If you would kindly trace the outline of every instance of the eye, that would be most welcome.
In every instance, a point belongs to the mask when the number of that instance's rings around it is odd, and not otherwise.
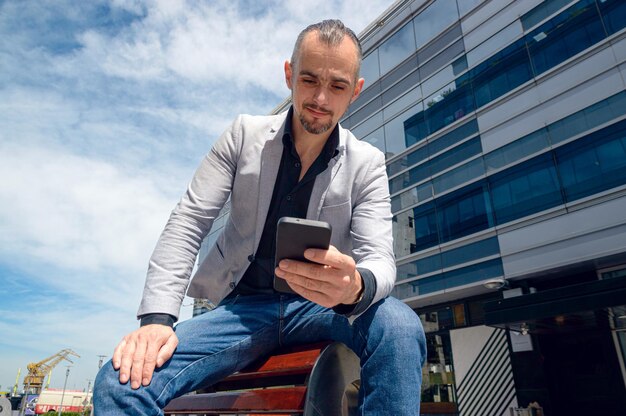
[[[312,79],[307,78],[303,78],[302,81],[303,83],[308,84],[313,84],[316,82]]]
[[[333,88],[338,91],[342,91],[346,89],[347,88],[342,85],[334,85]]]

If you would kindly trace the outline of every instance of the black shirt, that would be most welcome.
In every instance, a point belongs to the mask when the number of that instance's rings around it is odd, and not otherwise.
[[[273,288],[274,270],[274,259],[276,247],[276,232],[278,220],[285,216],[301,218],[306,218],[308,206],[316,176],[327,168],[330,161],[337,153],[337,149],[339,142],[339,131],[338,126],[332,131],[322,151],[299,182],[299,177],[301,173],[301,162],[294,145],[292,131],[293,107],[288,113],[285,125],[283,139],[283,150],[280,164],[267,217],[257,251],[252,258],[252,262],[231,295],[267,294],[276,292]]]

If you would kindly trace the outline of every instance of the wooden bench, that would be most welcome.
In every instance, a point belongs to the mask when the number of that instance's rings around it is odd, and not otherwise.
[[[360,364],[358,357],[342,343],[322,343],[278,351],[275,355],[257,362],[240,372],[234,374],[210,388],[210,391],[182,396],[171,401],[164,410],[166,415],[201,415],[210,416],[235,414],[246,415],[325,415],[350,416],[357,413]]]

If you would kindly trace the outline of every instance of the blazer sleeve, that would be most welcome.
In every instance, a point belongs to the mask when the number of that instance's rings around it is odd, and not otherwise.
[[[215,219],[230,196],[236,172],[238,159],[241,152],[241,117],[240,115],[215,143],[210,151],[204,158],[195,173],[186,191],[172,212],[150,259],[141,303],[137,313],[138,317],[151,313],[165,313],[177,318],[202,241],[209,232]]]
[[[384,155],[377,149],[361,182],[352,214],[351,230],[353,245],[353,253],[358,267],[367,269],[373,273],[376,283],[376,290],[371,304],[375,303],[389,295],[394,286],[396,275],[395,257],[393,251],[392,219],[389,190]]]

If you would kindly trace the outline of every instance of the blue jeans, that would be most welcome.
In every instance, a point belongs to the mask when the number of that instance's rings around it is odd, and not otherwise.
[[[243,368],[259,357],[270,353],[278,347],[332,340],[344,343],[360,357],[361,369],[361,385],[359,397],[360,415],[419,415],[420,392],[422,377],[421,369],[426,355],[425,335],[418,317],[407,305],[393,298],[386,298],[373,305],[351,325],[346,317],[295,295],[256,295],[234,297],[224,301],[214,310],[180,323],[175,328],[179,343],[173,357],[155,372],[150,385],[134,390],[130,388],[130,383],[120,384],[119,375],[110,362],[103,366],[96,379],[94,391],[95,416],[118,415],[162,415],[162,409],[170,400],[183,394],[210,385]]]

